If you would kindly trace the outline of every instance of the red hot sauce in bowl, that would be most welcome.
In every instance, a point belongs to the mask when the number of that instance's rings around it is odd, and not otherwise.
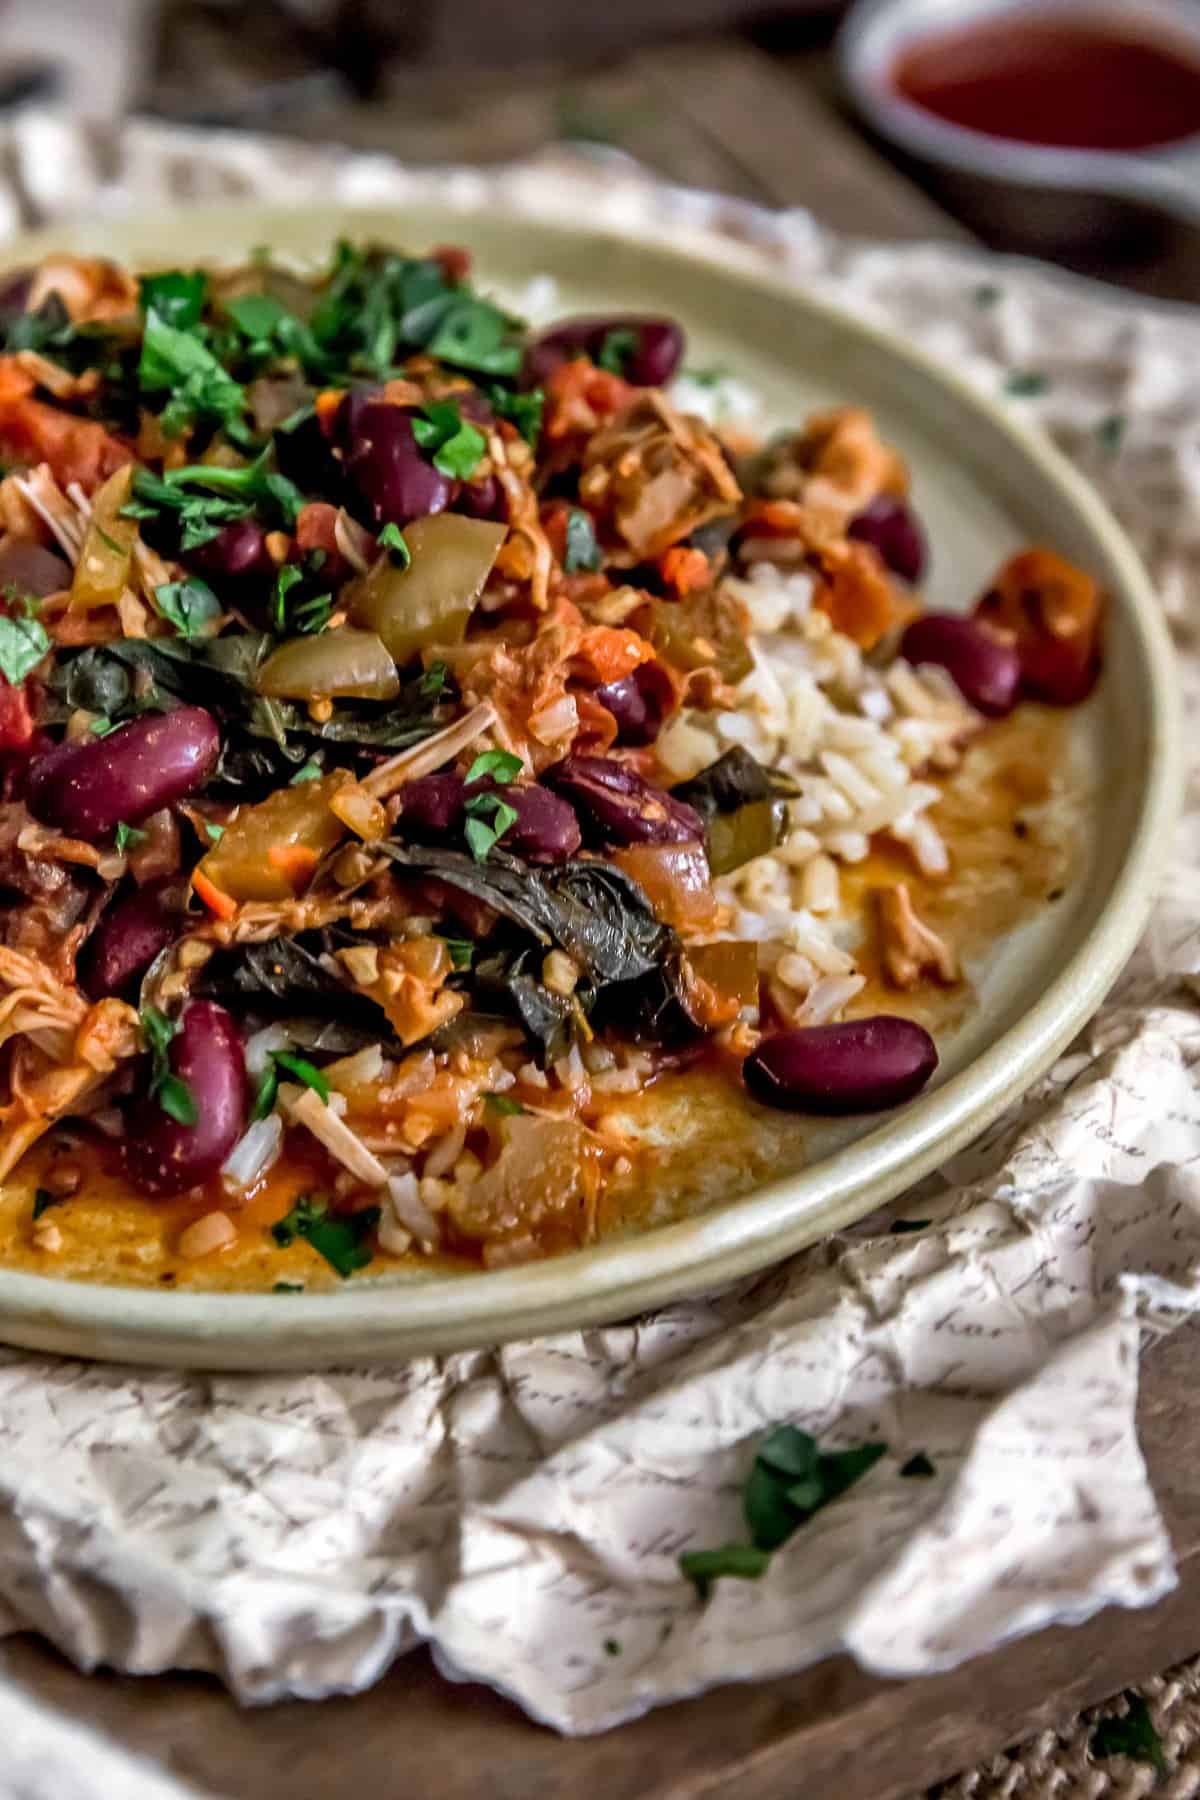
[[[904,99],[951,124],[996,137],[1038,145],[1091,150],[1136,151],[1167,144],[1200,132],[1200,53],[1120,21],[1036,21],[1023,12],[920,38],[901,52],[891,70],[891,84]]]

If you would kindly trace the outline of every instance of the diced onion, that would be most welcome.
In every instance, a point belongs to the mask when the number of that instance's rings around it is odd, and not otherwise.
[[[312,1089],[306,1088],[298,1093],[286,1084],[280,1089],[280,1100],[290,1121],[305,1126],[343,1166],[368,1187],[383,1187],[388,1179],[386,1170],[360,1139]]]
[[[287,1049],[291,1040],[282,1025],[273,1024],[253,1034],[246,1042],[244,1048],[244,1059],[248,1071],[254,1078],[260,1078],[267,1072],[273,1051]]]
[[[266,1117],[252,1124],[227,1157],[221,1168],[221,1174],[238,1188],[249,1188],[272,1166],[279,1155],[283,1139],[283,1122],[277,1113],[273,1112]]]

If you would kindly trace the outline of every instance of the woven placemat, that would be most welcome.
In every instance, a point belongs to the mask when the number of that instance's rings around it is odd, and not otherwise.
[[[965,1773],[910,1800],[1078,1800],[1141,1800],[1153,1794],[1156,1800],[1193,1800],[1200,1795],[1200,1657],[1196,1657],[1101,1705],[1087,1709],[1061,1728],[1044,1730]],[[1144,1705],[1157,1746],[1149,1739],[1137,1758],[1122,1753],[1104,1754],[1106,1722],[1117,1721],[1127,1729],[1117,1735],[1128,1737],[1128,1724],[1137,1720]]]

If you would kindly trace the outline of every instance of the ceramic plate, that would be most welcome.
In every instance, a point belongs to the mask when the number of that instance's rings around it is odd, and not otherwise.
[[[959,1149],[1031,1083],[1096,1008],[1142,931],[1175,813],[1179,733],[1169,644],[1150,585],[1131,548],[1092,490],[1046,442],[903,344],[765,275],[728,269],[694,254],[528,218],[417,207],[379,210],[224,208],[132,221],[96,220],[9,247],[4,260],[15,266],[59,246],[152,265],[238,258],[258,244],[317,259],[340,234],[417,248],[453,240],[473,248],[478,281],[515,301],[535,273],[555,278],[559,313],[625,308],[676,314],[687,326],[693,365],[723,364],[770,398],[767,424],[797,423],[812,408],[853,401],[867,405],[912,464],[916,499],[935,548],[929,603],[960,608],[1008,553],[1028,541],[1046,541],[1101,579],[1113,601],[1105,673],[1095,699],[1071,719],[1074,756],[1085,770],[1083,867],[1060,906],[1046,906],[971,971],[979,999],[963,1027],[942,1040],[938,1083],[908,1108],[879,1120],[805,1131],[803,1167],[692,1217],[546,1263],[487,1273],[372,1282],[360,1277],[330,1295],[166,1293],[0,1271],[0,1339],[33,1348],[164,1365],[254,1369],[316,1367],[343,1360],[381,1361],[611,1320],[730,1281],[861,1218]]]

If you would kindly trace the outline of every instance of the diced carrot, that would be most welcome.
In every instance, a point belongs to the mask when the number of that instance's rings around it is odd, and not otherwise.
[[[657,559],[657,567],[666,585],[682,597],[695,590],[710,585],[711,573],[707,557],[698,549],[677,544],[665,552]]]
[[[233,898],[218,888],[204,875],[198,869],[193,872],[192,881],[193,889],[201,900],[218,918],[229,920],[236,916],[237,904]]]
[[[652,645],[636,631],[626,627],[594,626],[585,631],[572,658],[572,671],[585,680],[591,680],[597,685],[604,685],[623,678],[643,663],[654,660],[656,654]]]
[[[322,390],[316,397],[314,404],[317,418],[326,437],[331,435],[335,416],[343,398],[343,390],[332,388]]]

